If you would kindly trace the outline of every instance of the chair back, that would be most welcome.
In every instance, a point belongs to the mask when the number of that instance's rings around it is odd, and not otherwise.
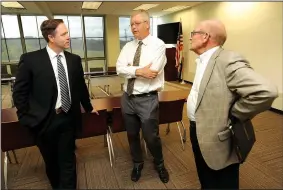
[[[9,78],[12,76],[8,73],[7,66],[8,65],[2,64],[1,64],[1,78]],[[6,82],[1,82],[4,83],[8,83]]]
[[[108,67],[108,75],[113,75],[117,74],[116,69],[116,67]]]
[[[108,67],[108,71],[115,72],[116,72],[116,67]]]
[[[1,148],[3,152],[9,151],[11,150],[29,147],[35,145],[35,140],[34,136],[30,131],[29,129],[21,125],[20,124],[16,115],[16,109],[14,108],[10,108],[6,109],[2,109],[1,112]]]
[[[89,68],[89,71],[92,72],[98,72],[90,75],[92,76],[96,76],[103,75],[104,70],[103,69],[102,67],[97,67],[99,68]]]
[[[12,77],[15,77],[18,71],[18,65],[14,64],[11,64],[10,67]]]
[[[160,101],[159,104],[159,124],[163,124],[177,122],[182,120],[183,111],[183,107],[185,102],[185,99],[178,99],[180,100],[166,101]]]
[[[104,110],[100,110],[98,111],[99,115],[98,115],[95,113],[82,113],[82,130],[80,134],[77,134],[77,138],[86,138],[96,136],[103,135],[107,134],[108,125],[107,124],[107,111],[105,108]]]

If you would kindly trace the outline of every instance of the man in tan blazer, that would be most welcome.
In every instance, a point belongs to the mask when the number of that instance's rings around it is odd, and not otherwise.
[[[231,136],[220,133],[226,130],[231,120],[237,120],[244,121],[252,119],[255,115],[270,108],[273,101],[278,95],[276,87],[253,70],[247,60],[237,53],[223,49],[222,46],[226,40],[226,32],[225,27],[220,21],[214,20],[206,20],[197,25],[194,31],[191,32],[191,45],[190,50],[200,56],[196,59],[197,65],[196,73],[191,91],[188,98],[187,106],[188,116],[190,120],[190,136],[198,174],[202,189],[212,188],[217,189],[221,188],[228,189],[239,189],[239,161],[232,146]]]

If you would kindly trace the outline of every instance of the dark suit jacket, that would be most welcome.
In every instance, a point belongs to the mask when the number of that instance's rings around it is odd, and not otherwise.
[[[45,47],[44,49],[28,53],[22,55],[19,62],[19,68],[14,86],[13,97],[14,103],[17,109],[17,114],[21,124],[32,129],[39,129],[45,126],[48,122],[52,114],[55,110],[55,106],[57,98],[57,86],[55,76],[49,56]],[[68,70],[69,82],[72,104],[70,114],[73,114],[74,121],[79,129],[81,128],[81,117],[80,102],[86,111],[87,112],[91,112],[93,108],[90,102],[89,94],[85,83],[82,65],[81,62],[81,58],[77,55],[64,51]]]

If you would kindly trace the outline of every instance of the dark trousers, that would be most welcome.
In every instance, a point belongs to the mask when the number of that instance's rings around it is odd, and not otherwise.
[[[142,133],[148,148],[154,158],[155,165],[163,164],[163,158],[161,140],[159,136],[159,105],[158,94],[152,94],[139,97],[135,97],[129,96],[125,93],[124,93],[121,100],[121,104],[124,122],[127,131],[127,135],[132,157],[134,164],[144,163],[143,159],[140,138],[139,132],[141,127]]]
[[[76,167],[75,144],[75,127],[73,123],[72,115],[64,113],[56,114],[54,109],[54,113],[51,117],[48,124],[40,131],[36,135],[36,142],[44,160],[46,169],[46,173],[53,189],[76,189],[77,176],[76,175]]]
[[[210,168],[209,168],[204,159],[202,156],[197,138],[196,131],[197,128],[195,122],[190,122],[190,137],[193,151],[195,159],[196,166],[199,179],[201,185],[201,189],[239,189],[239,164],[233,164],[223,169],[219,170],[214,170]]]

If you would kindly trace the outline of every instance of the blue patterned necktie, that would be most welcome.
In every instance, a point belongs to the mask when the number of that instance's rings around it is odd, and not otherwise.
[[[61,61],[61,55],[57,55],[57,63],[58,71],[59,83],[61,94],[61,101],[62,105],[61,106],[62,110],[66,113],[68,112],[71,106],[71,102],[69,93],[69,89],[67,79],[66,72]]]
[[[139,66],[141,52],[141,48],[143,43],[142,41],[139,41],[139,45],[136,51],[133,62],[133,66]],[[130,78],[129,80],[128,78],[127,90],[127,94],[130,95],[133,93],[135,78]]]

